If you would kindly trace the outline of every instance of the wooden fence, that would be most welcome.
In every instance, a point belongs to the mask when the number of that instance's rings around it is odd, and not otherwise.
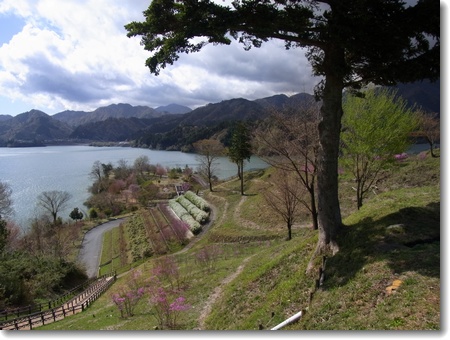
[[[96,278],[92,278],[73,288],[64,294],[55,299],[51,300],[46,303],[42,303],[30,305],[22,307],[0,310],[0,322],[5,321],[9,319],[19,318],[20,316],[24,316],[38,312],[51,309],[59,306],[70,298],[75,296],[84,290],[92,284],[98,279]]]
[[[55,321],[64,319],[66,317],[83,311],[91,305],[105,291],[116,281],[116,274],[110,276],[105,275],[97,279],[85,290],[80,294],[59,306],[42,311],[27,314],[11,320],[0,322],[0,330],[30,330],[37,327],[48,324]]]

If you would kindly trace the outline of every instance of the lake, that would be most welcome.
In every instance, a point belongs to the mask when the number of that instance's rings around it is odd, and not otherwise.
[[[25,148],[0,148],[0,181],[7,183],[11,186],[15,215],[11,218],[26,230],[30,219],[38,215],[36,204],[36,197],[44,191],[56,190],[69,192],[74,197],[68,202],[67,209],[59,214],[64,220],[68,220],[70,211],[77,206],[86,215],[86,208],[83,204],[89,196],[88,188],[92,183],[89,174],[95,161],[103,163],[110,163],[116,166],[118,161],[122,159],[132,166],[136,158],[143,155],[148,156],[151,164],[160,164],[169,168],[179,167],[183,168],[187,165],[195,170],[198,166],[197,155],[192,153],[184,153],[176,151],[163,151],[126,147],[95,147],[80,145],[74,146],[56,146]],[[234,176],[237,170],[236,164],[232,163],[225,157],[221,157],[218,162],[217,176],[221,179],[225,179]],[[256,157],[252,157],[250,161],[245,164],[245,170],[265,168],[268,164]]]

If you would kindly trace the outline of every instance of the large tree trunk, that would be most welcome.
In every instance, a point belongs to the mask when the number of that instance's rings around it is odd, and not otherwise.
[[[314,186],[310,192],[311,211],[311,215],[313,225],[312,228],[314,230],[318,230],[318,213],[316,203],[315,193]]]
[[[318,205],[319,238],[316,250],[308,266],[309,271],[313,265],[312,260],[317,256],[326,253],[335,254],[339,249],[337,242],[337,236],[342,224],[338,193],[338,163],[342,110],[343,72],[344,58],[344,54],[342,49],[336,46],[325,51],[325,59],[324,64],[326,77],[322,97],[323,102],[320,110],[319,131],[319,147],[317,163]]]
[[[243,197],[244,193],[244,168],[243,170],[244,164],[244,160],[240,161],[239,166],[240,172],[239,170],[240,176],[240,180],[241,194]]]

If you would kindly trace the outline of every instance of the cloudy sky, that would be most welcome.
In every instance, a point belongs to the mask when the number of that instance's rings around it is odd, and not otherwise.
[[[91,110],[114,103],[125,103],[154,107],[175,103],[188,106],[192,108],[233,98],[242,97],[250,100],[282,93],[289,95],[300,92],[311,93],[318,80],[311,76],[311,70],[301,49],[285,50],[281,42],[271,41],[258,49],[254,48],[247,52],[236,42],[229,46],[207,46],[200,52],[182,56],[173,66],[169,66],[157,76],[151,75],[144,62],[149,55],[140,45],[140,38],[127,38],[124,25],[132,21],[140,21],[144,19],[142,12],[148,7],[150,0],[0,0],[0,114],[15,115],[33,109],[38,109],[50,114],[66,110]]]

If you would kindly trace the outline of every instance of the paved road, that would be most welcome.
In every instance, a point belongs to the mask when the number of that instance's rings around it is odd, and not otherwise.
[[[80,251],[78,258],[79,262],[85,266],[87,274],[89,278],[96,277],[98,273],[98,271],[102,245],[102,239],[103,233],[111,229],[120,225],[125,219],[116,219],[97,226],[92,229],[85,234]]]

